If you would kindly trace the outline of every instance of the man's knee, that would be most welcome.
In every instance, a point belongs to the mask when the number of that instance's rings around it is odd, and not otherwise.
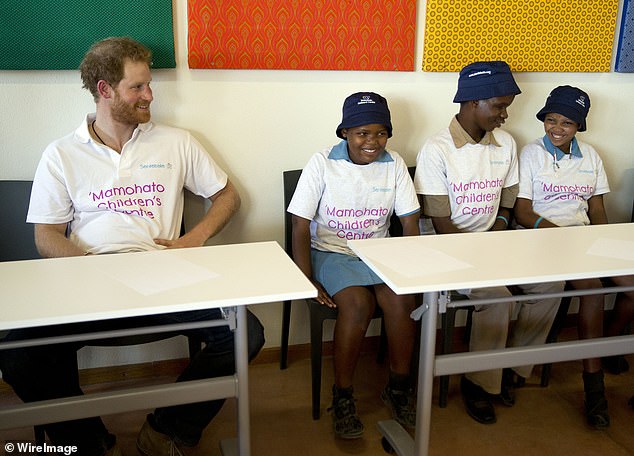
[[[257,317],[251,312],[247,310],[247,330],[248,344],[249,360],[253,360],[265,344],[264,330],[263,326]]]
[[[46,355],[46,350],[42,347],[36,347],[34,348],[23,348],[4,350],[0,351],[0,370],[2,373],[4,381],[12,385],[30,382],[34,379],[40,379],[45,378],[53,372],[58,363],[50,362],[51,359],[58,359],[52,352],[50,357]]]

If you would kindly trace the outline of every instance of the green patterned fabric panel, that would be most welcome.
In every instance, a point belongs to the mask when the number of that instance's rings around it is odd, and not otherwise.
[[[111,36],[129,36],[143,43],[153,51],[153,68],[175,68],[172,8],[172,0],[0,0],[0,41],[2,48],[0,55],[0,70],[54,70],[77,69],[85,53],[93,42]]]

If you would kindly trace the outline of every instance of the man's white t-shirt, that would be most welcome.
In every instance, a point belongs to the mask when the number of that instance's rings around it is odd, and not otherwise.
[[[76,131],[52,143],[45,149],[35,175],[27,222],[39,224],[56,224],[69,223],[69,239],[81,248],[94,254],[150,250],[161,248],[155,244],[154,238],[175,239],[179,237],[184,203],[183,188],[208,199],[227,185],[227,176],[198,142],[185,130],[149,123],[139,125],[123,148],[120,154],[94,141],[88,133],[88,126],[95,118],[90,114]]]

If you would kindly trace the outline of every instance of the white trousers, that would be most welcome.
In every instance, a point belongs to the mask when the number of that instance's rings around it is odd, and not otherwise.
[[[474,351],[502,349],[508,347],[520,347],[544,344],[559,306],[560,298],[544,299],[518,302],[519,310],[517,319],[509,335],[509,324],[512,317],[514,300],[510,299],[508,303],[477,305],[473,314],[469,350]],[[501,390],[502,369],[467,373],[466,377],[471,381],[481,387],[490,394],[499,394]],[[519,285],[524,294],[547,293],[553,293],[563,291],[566,282],[550,282],[546,283]],[[505,287],[491,287],[479,289],[470,290],[467,296],[473,299],[494,298],[512,296],[509,290]],[[516,373],[525,378],[530,377],[533,365],[512,368]]]

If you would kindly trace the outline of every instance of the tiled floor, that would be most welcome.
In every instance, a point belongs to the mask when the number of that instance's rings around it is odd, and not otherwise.
[[[524,388],[517,390],[517,403],[513,408],[497,407],[498,423],[493,425],[480,425],[466,415],[458,389],[459,377],[452,377],[448,408],[437,407],[437,387],[435,388],[432,415],[431,455],[564,455],[586,455],[621,456],[634,454],[634,411],[627,406],[627,401],[634,393],[634,371],[616,376],[605,375],[612,422],[609,430],[599,431],[587,428],[582,414],[583,400],[580,362],[557,363],[553,368],[550,386],[541,389],[538,377],[534,375]],[[252,450],[253,455],[297,456],[362,454],[367,455],[385,455],[375,422],[388,418],[388,413],[378,396],[386,377],[385,366],[377,364],[373,355],[365,355],[359,365],[356,386],[358,409],[366,427],[364,438],[354,441],[341,441],[333,438],[330,418],[325,410],[330,399],[329,389],[332,382],[331,361],[324,359],[324,380],[322,384],[322,419],[315,421],[310,418],[310,368],[308,360],[293,360],[287,370],[280,371],[277,363],[251,365],[250,370]],[[219,441],[235,435],[235,401],[229,400],[219,415],[206,431],[202,443],[192,454],[219,455]],[[135,442],[136,434],[143,423],[146,411],[104,417],[111,432],[116,434],[124,455],[136,455]],[[0,432],[0,440],[32,439],[31,428]],[[0,404],[16,401],[10,393],[0,395]],[[93,390],[111,388],[111,384],[89,387]],[[627,357],[634,370],[634,354]]]

